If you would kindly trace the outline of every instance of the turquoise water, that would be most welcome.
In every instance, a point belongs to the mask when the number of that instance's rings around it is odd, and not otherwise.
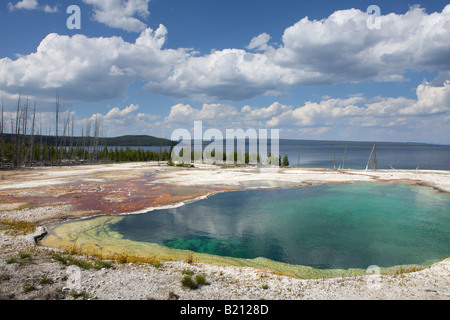
[[[131,215],[112,226],[113,231],[120,233],[127,239],[161,244],[173,248],[218,255],[245,258],[265,257],[277,261],[323,269],[346,268],[366,268],[371,265],[383,267],[410,264],[428,264],[447,257],[450,253],[450,195],[435,192],[431,189],[403,184],[359,184],[327,184],[310,187],[254,190],[222,193],[177,208],[154,211],[145,214]]]

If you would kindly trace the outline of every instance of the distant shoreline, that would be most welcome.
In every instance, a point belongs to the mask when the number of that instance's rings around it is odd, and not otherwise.
[[[376,143],[381,146],[439,146],[450,147],[450,144],[446,144],[426,142],[411,142],[389,141],[378,141],[338,140],[318,140],[300,139],[280,138],[278,142],[285,144],[315,145],[318,146],[327,145],[346,146],[344,145],[354,146],[358,145],[363,146],[370,146]],[[98,137],[101,146],[116,147],[124,147],[128,146],[133,147],[169,147],[178,143],[179,142],[170,140],[170,139],[147,135],[121,135],[123,136],[109,137]],[[69,146],[70,143],[75,144],[82,145],[81,141],[87,137],[79,136],[60,136],[58,142],[63,146]],[[45,141],[49,144],[54,144],[56,139],[54,136],[46,135],[33,135],[33,137],[27,135],[27,140],[32,138],[38,143],[41,139]],[[3,137],[7,140],[15,137],[15,134],[5,133]],[[210,143],[210,141],[202,141],[205,143]],[[270,138],[268,138],[268,142],[270,142]]]

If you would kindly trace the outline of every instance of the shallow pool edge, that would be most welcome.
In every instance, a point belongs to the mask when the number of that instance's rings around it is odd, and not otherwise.
[[[423,265],[415,264],[386,267],[370,266],[366,269],[355,268],[343,269],[318,269],[314,267],[284,263],[261,257],[250,259],[227,257],[203,253],[199,253],[187,250],[175,249],[152,243],[141,242],[125,239],[119,234],[113,231],[109,227],[124,218],[124,216],[101,216],[92,219],[60,224],[48,227],[48,235],[40,242],[44,247],[79,253],[89,256],[96,256],[106,260],[122,260],[126,257],[126,262],[136,262],[149,263],[171,261],[185,261],[222,266],[247,267],[272,271],[278,274],[304,279],[334,278],[356,276],[363,276],[373,274],[374,270],[381,275],[392,275],[421,270],[441,260],[432,261]]]

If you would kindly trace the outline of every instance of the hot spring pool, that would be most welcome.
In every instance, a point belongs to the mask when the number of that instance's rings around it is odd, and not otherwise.
[[[261,257],[289,264],[308,266],[320,269],[331,269],[366,268],[372,265],[383,267],[412,264],[427,265],[447,257],[450,253],[450,196],[428,188],[401,184],[371,183],[327,184],[308,187],[238,191],[220,193],[180,207],[121,217],[119,221],[109,225],[110,231],[121,238],[137,242],[155,243],[171,248],[222,256],[249,259]]]

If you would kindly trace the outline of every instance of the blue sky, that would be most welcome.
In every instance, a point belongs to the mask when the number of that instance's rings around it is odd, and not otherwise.
[[[37,106],[39,123],[43,133],[54,131],[55,94],[59,93],[65,117],[73,117],[77,133],[87,126],[89,121],[100,120],[104,135],[145,134],[169,137],[176,128],[192,129],[195,120],[202,120],[205,127],[224,129],[279,128],[281,138],[386,141],[408,141],[450,144],[450,7],[447,1],[374,1],[218,0],[80,0],[66,1],[44,0],[7,0],[0,3],[0,95],[3,99],[7,117],[13,116],[19,93]],[[79,6],[81,14],[81,29],[68,30],[66,22],[71,15],[65,12],[70,4]],[[380,16],[370,16],[366,10],[371,4],[380,8]],[[376,19],[380,22],[379,28],[367,23]]]

